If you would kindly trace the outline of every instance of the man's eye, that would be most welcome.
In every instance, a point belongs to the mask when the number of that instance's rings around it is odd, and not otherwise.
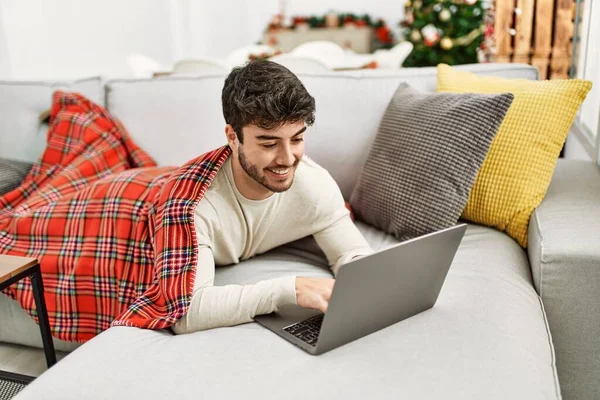
[[[299,143],[303,141],[303,138],[296,138],[298,139],[294,139],[292,140],[296,143]]]
[[[261,145],[265,148],[269,149],[275,147],[275,144],[263,144],[265,145]]]

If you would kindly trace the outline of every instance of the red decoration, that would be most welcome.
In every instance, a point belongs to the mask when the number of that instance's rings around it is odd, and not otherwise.
[[[300,16],[295,16],[297,17],[293,17],[293,25],[304,23],[306,22],[305,18]]]
[[[438,43],[439,39],[440,39],[439,35],[435,36],[431,36],[424,39],[424,44],[429,47],[431,47]]]
[[[379,41],[380,41],[385,44],[390,44],[393,40],[391,33],[391,31],[387,26],[383,26],[379,28],[377,28],[375,33]]]

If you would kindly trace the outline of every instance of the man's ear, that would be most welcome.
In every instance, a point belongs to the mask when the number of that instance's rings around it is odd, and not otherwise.
[[[233,128],[230,124],[227,124],[225,128],[225,133],[227,141],[230,147],[234,148],[234,146],[237,142],[237,136]]]

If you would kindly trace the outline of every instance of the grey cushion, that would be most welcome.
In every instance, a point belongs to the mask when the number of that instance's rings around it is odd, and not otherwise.
[[[555,372],[552,345],[540,301],[533,288],[525,251],[503,233],[484,227],[469,225],[436,305],[432,309],[361,339],[317,357],[309,355],[255,323],[176,336],[164,331],[153,331],[124,327],[111,328],[76,350],[38,378],[21,393],[18,400],[139,398],[148,399],[266,399],[365,399],[555,399],[560,398]],[[229,267],[216,268],[217,284],[246,283],[293,273],[316,276],[331,276],[325,265],[325,259],[316,251],[312,239],[307,239]],[[359,222],[358,227],[374,249],[379,249],[397,243],[395,239]],[[311,388],[309,396],[303,388]]]
[[[104,103],[104,93],[101,78],[96,77],[71,81],[0,81],[0,157],[32,162],[37,160],[45,148],[48,125],[40,120],[40,115],[50,109],[52,102],[52,95],[57,89],[79,92],[91,100],[100,104]]]
[[[460,216],[468,200],[469,194],[494,137],[513,99],[513,95],[509,93],[496,95],[440,93],[422,93],[402,83],[390,102],[350,200],[351,206],[358,218],[402,240],[415,237],[454,225]]]
[[[565,399],[600,399],[600,298],[600,169],[592,162],[559,159],[545,198],[531,216],[528,234],[528,251],[535,285],[544,303],[556,350],[558,371]]]
[[[19,186],[19,185],[25,177],[33,165],[32,163],[16,161],[0,158],[0,196],[8,192]]]

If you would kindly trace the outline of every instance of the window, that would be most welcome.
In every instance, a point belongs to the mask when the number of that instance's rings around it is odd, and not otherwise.
[[[570,76],[589,80],[593,82],[593,86],[581,107],[574,124],[574,130],[584,145],[600,165],[600,53],[597,46],[600,41],[600,24],[596,23],[600,20],[600,1],[588,0],[577,0],[577,12],[573,42],[573,68]],[[592,21],[597,21],[593,25]]]

